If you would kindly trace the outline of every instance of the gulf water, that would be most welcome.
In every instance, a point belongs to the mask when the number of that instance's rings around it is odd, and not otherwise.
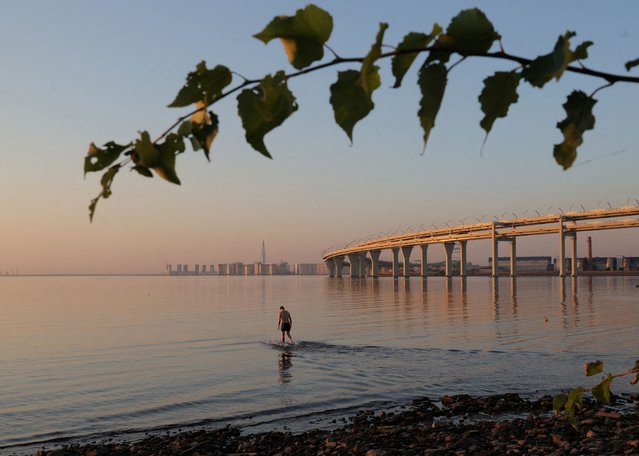
[[[240,426],[247,432],[273,429],[298,431],[315,426],[327,426],[337,417],[347,416],[362,408],[381,409],[409,404],[413,399],[463,393],[482,395],[514,392],[533,397],[592,382],[583,375],[583,362],[599,359],[614,373],[631,367],[639,356],[637,333],[639,325],[639,277],[538,277],[500,278],[497,283],[486,277],[457,278],[359,279],[306,276],[258,277],[0,277],[0,453],[21,453],[76,440],[89,441],[110,438],[139,438],[147,434],[201,427]],[[292,313],[294,345],[278,346],[277,311],[282,304]],[[614,392],[637,392],[623,378],[612,383]]]

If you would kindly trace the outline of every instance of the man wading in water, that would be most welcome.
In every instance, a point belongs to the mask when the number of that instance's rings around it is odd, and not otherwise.
[[[290,332],[292,325],[292,318],[289,312],[285,310],[284,306],[280,306],[280,309],[278,321],[278,329],[281,329],[282,335],[281,340],[283,344],[285,340],[285,334],[287,335],[290,343],[293,343],[292,336],[291,338]]]

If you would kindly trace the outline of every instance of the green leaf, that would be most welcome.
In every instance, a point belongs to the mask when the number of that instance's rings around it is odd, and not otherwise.
[[[401,51],[425,48],[434,38],[442,32],[442,28],[439,24],[435,23],[433,29],[429,35],[414,32],[408,33],[397,47],[397,51]],[[392,59],[392,72],[396,79],[393,88],[399,88],[404,77],[418,55],[418,52],[413,52],[409,53],[395,55]]]
[[[217,116],[213,112],[209,111],[209,117],[210,123],[200,125],[198,124],[192,124],[191,140],[194,150],[203,150],[208,161],[210,161],[210,150],[213,140],[217,136],[219,129],[219,121]]]
[[[385,32],[388,27],[388,23],[380,23],[378,32],[374,43],[365,58],[364,58],[360,72],[360,79],[359,83],[366,92],[370,94],[380,85],[378,84],[373,87],[369,87],[369,81],[371,74],[378,72],[378,67],[374,65],[375,61],[380,57],[383,38]]]
[[[632,60],[625,63],[625,67],[627,71],[629,71],[633,68],[639,65],[639,57],[638,59]]]
[[[119,171],[122,165],[118,164],[110,167],[102,176],[101,181],[102,191],[96,198],[92,199],[89,208],[90,223],[92,221],[95,212],[98,201],[102,198],[106,199],[110,197],[112,193],[111,186],[115,176]]]
[[[562,393],[560,394],[559,394],[553,398],[553,409],[557,415],[558,414],[559,414],[566,403],[568,398],[567,394],[563,393]]]
[[[182,138],[174,134],[169,135],[165,143],[156,145],[151,142],[148,132],[145,131],[141,133],[141,138],[135,141],[135,148],[137,155],[137,159],[136,164],[152,169],[161,177],[170,182],[180,185],[180,181],[175,171],[175,154],[184,151],[184,144]]]
[[[594,44],[592,41],[586,41],[577,46],[577,47],[573,53],[571,60],[571,62],[577,60],[584,60],[588,58],[588,53],[587,49]]]
[[[140,132],[140,139],[135,141],[135,149],[136,153],[134,161],[138,164],[150,168],[157,166],[159,159],[159,152],[150,139],[150,134],[146,131]]]
[[[112,194],[111,187],[115,175],[119,172],[121,165],[114,165],[107,170],[103,175],[101,179],[102,191],[101,196],[106,199]]]
[[[147,168],[141,165],[137,165],[131,168],[131,169],[137,172],[143,176],[150,178],[154,177],[153,176],[152,172]]]
[[[381,56],[381,47],[384,33],[389,25],[385,23],[380,23],[376,38],[369,52],[363,61],[360,71],[350,70],[338,72],[338,80],[330,86],[331,95],[330,102],[333,108],[336,123],[344,130],[351,141],[353,140],[352,135],[355,124],[369,114],[373,109],[372,93],[382,84],[379,74],[379,67],[373,63]]]
[[[595,375],[602,372],[603,370],[603,362],[599,360],[595,360],[597,361],[585,363],[585,368],[586,376],[591,377],[589,376]]]
[[[109,166],[118,159],[121,154],[128,148],[132,145],[131,144],[123,145],[115,144],[117,143],[111,141],[103,145],[103,148],[99,148],[93,143],[90,144],[84,164],[84,173],[99,171]]]
[[[182,123],[177,130],[177,134],[184,137],[184,136],[188,136],[192,134],[192,130],[193,126],[191,121],[187,120],[183,122]]]
[[[498,118],[502,118],[507,116],[510,105],[518,101],[517,89],[520,81],[520,75],[513,71],[511,72],[497,72],[484,80],[484,88],[479,97],[481,108],[484,113],[484,118],[480,121],[480,126],[485,130],[487,135],[491,131],[494,121]]]
[[[592,114],[592,109],[597,101],[581,91],[573,91],[568,97],[566,102],[563,106],[567,114],[567,118],[557,124],[557,128],[561,130],[564,136],[564,141],[554,146],[554,158],[565,170],[571,167],[576,158],[577,153],[576,148],[582,144],[583,140],[583,133],[587,130],[594,128],[595,118]]]
[[[606,404],[610,403],[610,397],[611,393],[609,388],[613,378],[611,374],[608,374],[606,378],[592,388],[592,393],[595,398],[597,402]]]
[[[185,151],[185,147],[184,140],[182,136],[174,133],[170,133],[166,138],[165,142],[156,146],[163,152],[170,153],[176,155]]]
[[[245,138],[251,146],[268,158],[272,158],[264,143],[264,136],[272,130],[280,125],[293,113],[298,109],[295,97],[288,88],[284,72],[280,71],[273,76],[268,75],[260,82],[259,86],[243,90],[238,96],[238,112],[245,130]]]
[[[89,211],[90,221],[91,223],[96,209],[97,204],[100,198],[100,196],[97,197],[91,200],[91,202],[89,206]]]
[[[218,65],[212,69],[207,69],[206,64],[203,60],[197,66],[195,72],[190,72],[187,76],[187,81],[174,100],[168,107],[184,107],[201,101],[207,106],[221,95],[224,88],[232,82],[232,75],[229,69],[222,65]]]
[[[444,35],[440,36],[439,45],[444,49],[451,49],[461,54],[470,53],[483,53],[488,51],[491,47],[494,41],[499,39],[500,35],[496,32],[492,24],[481,10],[474,8],[461,11],[457,16],[453,18]]]
[[[371,94],[364,89],[360,83],[360,72],[354,70],[338,71],[338,80],[330,86],[330,102],[333,108],[336,123],[343,129],[351,141],[353,129],[356,123],[367,116],[371,112],[374,107]],[[368,86],[369,88],[379,83],[378,67],[375,67],[375,72],[370,75]]]
[[[310,4],[303,9],[297,10],[294,17],[280,16],[275,18],[259,33],[253,36],[266,43],[275,38],[280,38],[288,57],[289,62],[297,69],[305,68],[313,62],[323,59],[324,45],[329,39],[332,32],[333,24],[332,16],[324,10],[312,4]]]
[[[583,406],[583,394],[586,390],[582,387],[578,387],[570,390],[568,394],[567,400],[565,406],[566,413],[570,415],[574,414],[575,409],[581,409]]]
[[[576,60],[582,60],[587,58],[587,49],[593,42],[587,41],[579,45],[574,52],[570,50],[570,38],[574,37],[575,33],[570,31],[559,37],[553,50],[551,53],[538,57],[522,70],[522,77],[533,86],[541,88],[554,77],[558,81],[569,64]]]
[[[435,63],[424,67],[420,70],[418,82],[422,96],[420,103],[420,108],[418,112],[418,116],[424,133],[424,148],[425,148],[431,131],[435,124],[435,120],[441,104],[447,83],[447,70],[444,64],[440,63]]]

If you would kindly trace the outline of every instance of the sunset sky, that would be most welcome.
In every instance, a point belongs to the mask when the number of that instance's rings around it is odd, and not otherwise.
[[[3,0],[0,4],[1,165],[0,170],[0,273],[162,273],[165,263],[215,263],[258,260],[265,239],[269,261],[320,262],[323,249],[375,233],[465,222],[542,213],[639,204],[639,159],[637,115],[639,85],[619,84],[597,93],[596,129],[586,132],[573,169],[564,172],[552,158],[552,146],[563,139],[555,124],[566,116],[561,105],[574,88],[591,94],[603,81],[568,73],[542,90],[521,83],[518,101],[506,119],[497,120],[482,152],[481,111],[477,100],[484,78],[498,70],[515,69],[513,63],[471,59],[454,68],[426,153],[422,154],[422,132],[416,115],[419,99],[414,65],[400,89],[393,89],[389,61],[382,61],[382,87],[374,93],[375,110],[355,127],[353,145],[334,121],[328,89],[344,67],[330,68],[289,82],[300,109],[264,140],[274,159],[265,159],[246,143],[233,96],[213,108],[220,118],[220,132],[212,147],[212,163],[190,150],[178,158],[176,167],[182,186],[122,171],[113,186],[113,197],[99,203],[93,223],[89,223],[88,204],[99,192],[99,174],[83,176],[83,158],[90,143],[129,142],[143,129],[156,136],[188,110],[167,108],[197,63],[222,64],[250,79],[282,69],[292,71],[279,42],[266,45],[253,37],[276,15],[291,14],[308,3],[282,0],[174,1]],[[639,58],[639,6],[636,2],[566,1],[401,1],[355,0],[314,2],[334,15],[334,29],[329,44],[342,57],[364,56],[368,51],[381,21],[390,23],[383,42],[396,46],[408,31],[430,32],[434,21],[445,27],[460,10],[478,5],[493,23],[508,53],[532,58],[551,51],[559,35],[574,29],[573,46],[585,40],[594,41],[586,67],[625,75],[624,62]],[[639,255],[638,230],[593,234],[595,256]],[[527,238],[518,243],[519,255],[557,255],[557,238]],[[486,264],[490,249],[487,243],[468,244],[470,262]],[[428,250],[432,261],[443,258],[443,248]],[[578,243],[584,253],[584,235]]]

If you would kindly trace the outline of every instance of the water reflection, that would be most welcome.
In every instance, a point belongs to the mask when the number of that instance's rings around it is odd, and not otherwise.
[[[500,319],[499,302],[499,281],[497,276],[492,277],[492,293],[493,315],[496,322]]]
[[[384,278],[354,281],[346,280],[326,280],[326,295],[330,298],[328,315],[330,324],[316,330],[317,338],[331,337],[333,331],[349,343],[355,343],[367,334],[371,335],[372,343],[383,345],[426,347],[459,347],[492,349],[498,347],[537,348],[545,351],[554,344],[564,349],[564,341],[607,322],[599,301],[609,300],[612,293],[607,289],[612,287],[617,294],[622,280],[612,281],[608,278],[577,277],[520,277],[495,278],[473,277],[437,277],[404,279]]]
[[[565,329],[571,326],[578,327],[580,322],[579,306],[578,287],[578,278],[573,276],[570,280],[570,285],[567,284],[568,278],[559,278],[560,286],[560,308],[562,319],[562,328]],[[568,292],[570,292],[570,300],[568,300]],[[566,289],[570,286],[570,290]]]
[[[460,300],[462,312],[462,319],[464,322],[468,322],[468,318],[467,299],[468,299],[467,292],[467,278],[463,276],[460,280]]]
[[[513,319],[517,319],[518,316],[517,311],[517,277],[511,277],[510,284],[511,289],[510,296],[511,311],[511,315]]]
[[[290,348],[286,347],[282,352],[278,354],[279,383],[284,384],[290,383],[292,379],[292,373],[288,370],[293,366],[292,359],[294,355]]]

